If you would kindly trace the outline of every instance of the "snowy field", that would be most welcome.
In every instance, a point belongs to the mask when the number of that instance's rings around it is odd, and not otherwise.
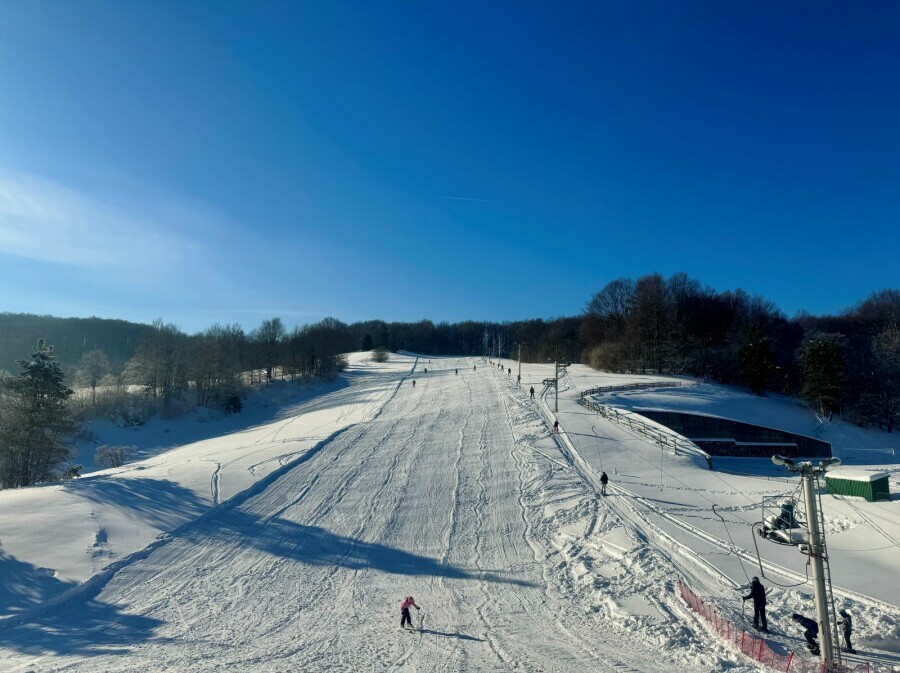
[[[539,383],[553,368],[525,365],[520,388],[512,375],[474,359],[395,356],[381,365],[357,354],[339,383],[316,390],[271,393],[277,398],[249,409],[242,428],[178,423],[128,435],[146,451],[142,460],[63,484],[0,492],[0,672],[98,671],[672,671],[756,671],[757,665],[723,645],[683,604],[674,589],[678,577],[737,621],[742,619],[738,588],[764,564],[763,583],[770,588],[770,623],[777,646],[800,651],[802,638],[787,618],[792,611],[811,612],[811,586],[805,580],[804,558],[796,550],[762,542],[758,559],[749,524],[759,519],[762,495],[794,492],[797,480],[765,476],[760,461],[736,461],[728,473],[709,471],[701,460],[661,453],[654,444],[578,405],[579,390],[649,378],[612,376],[574,365],[560,388],[560,436],[550,433],[553,402]],[[836,599],[854,614],[859,661],[870,660],[881,670],[900,669],[899,502],[871,503],[824,497]],[[812,413],[790,400],[756,398],[729,387],[705,385],[610,395],[603,403],[700,411],[822,436],[864,469],[870,456],[892,473],[892,490],[900,492],[888,434],[833,423],[820,428]],[[416,631],[400,631],[398,602],[411,593],[423,610],[413,615]],[[180,446],[177,438],[212,429],[222,434]],[[597,493],[601,469],[613,479],[609,497]]]

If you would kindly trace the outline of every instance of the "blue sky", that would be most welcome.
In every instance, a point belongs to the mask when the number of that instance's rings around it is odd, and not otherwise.
[[[592,294],[615,277],[684,271],[720,290],[739,287],[772,300],[786,311],[837,312],[880,288],[900,286],[897,264],[900,232],[900,3],[703,3],[60,2],[0,2],[0,310],[150,320],[159,316],[194,332],[216,321],[255,325],[274,314],[295,325],[330,315],[346,320],[502,320],[577,314]]]

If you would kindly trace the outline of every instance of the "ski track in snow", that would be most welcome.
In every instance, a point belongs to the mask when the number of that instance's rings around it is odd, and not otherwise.
[[[600,498],[595,473],[566,438],[548,433],[548,410],[493,367],[471,371],[472,361],[434,358],[427,374],[416,373],[417,388],[402,380],[388,397],[371,401],[371,419],[330,435],[301,458],[290,452],[276,458],[279,464],[291,464],[249,492],[180,530],[103,578],[96,591],[75,594],[52,611],[37,611],[30,621],[0,629],[0,670],[14,672],[243,671],[404,671],[445,673],[451,671],[642,671],[761,670],[725,646],[682,604],[674,589],[679,574],[713,595],[734,597],[729,582],[710,562],[694,554],[650,518],[643,499]],[[399,602],[411,593],[422,608],[423,628],[407,632],[399,630]],[[303,416],[288,418],[246,448],[275,444],[290,424],[303,424]],[[218,462],[210,483],[212,500],[219,504],[223,471],[230,463]],[[252,473],[275,458],[248,467]],[[302,428],[307,437],[320,428]]]

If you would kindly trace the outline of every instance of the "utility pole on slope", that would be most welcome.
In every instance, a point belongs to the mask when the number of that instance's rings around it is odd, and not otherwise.
[[[840,649],[832,638],[832,624],[834,620],[835,636],[837,632],[836,618],[832,618],[834,612],[833,599],[829,600],[830,592],[826,587],[826,579],[830,582],[826,575],[825,566],[827,555],[825,544],[824,531],[821,527],[818,493],[818,474],[824,474],[827,468],[839,465],[841,461],[837,458],[831,458],[821,461],[817,467],[808,461],[795,464],[793,460],[775,454],[772,459],[773,464],[786,466],[790,471],[800,473],[805,504],[808,533],[806,553],[810,561],[816,611],[816,618],[819,628],[821,657],[826,670],[831,671],[834,664],[840,665]]]
[[[521,381],[521,343],[517,343],[518,349],[518,381]]]
[[[560,368],[558,358],[555,363],[555,383],[554,387],[555,395],[555,404],[554,411],[558,414],[558,401],[559,379],[559,372]]]
[[[560,374],[566,374],[566,369],[570,363],[566,362],[561,362],[559,358],[558,349],[554,360],[555,370],[554,382],[555,400],[554,412],[558,413],[558,402],[559,380]]]

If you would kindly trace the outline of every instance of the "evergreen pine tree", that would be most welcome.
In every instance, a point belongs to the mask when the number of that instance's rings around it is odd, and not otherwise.
[[[800,361],[802,380],[802,396],[815,405],[823,415],[838,409],[844,380],[845,357],[843,352],[845,339],[841,334],[815,333],[806,339],[801,346]]]
[[[769,344],[769,339],[760,333],[756,333],[751,336],[750,340],[739,349],[738,354],[739,368],[742,379],[755,394],[762,395],[772,375],[775,371],[775,356]]]
[[[40,339],[29,359],[17,361],[21,369],[17,376],[6,383],[0,399],[0,487],[6,488],[26,486],[57,477],[56,466],[72,457],[73,453],[66,440],[76,431],[76,426],[66,405],[66,401],[74,392],[65,385],[65,376],[53,352],[53,347]]]

